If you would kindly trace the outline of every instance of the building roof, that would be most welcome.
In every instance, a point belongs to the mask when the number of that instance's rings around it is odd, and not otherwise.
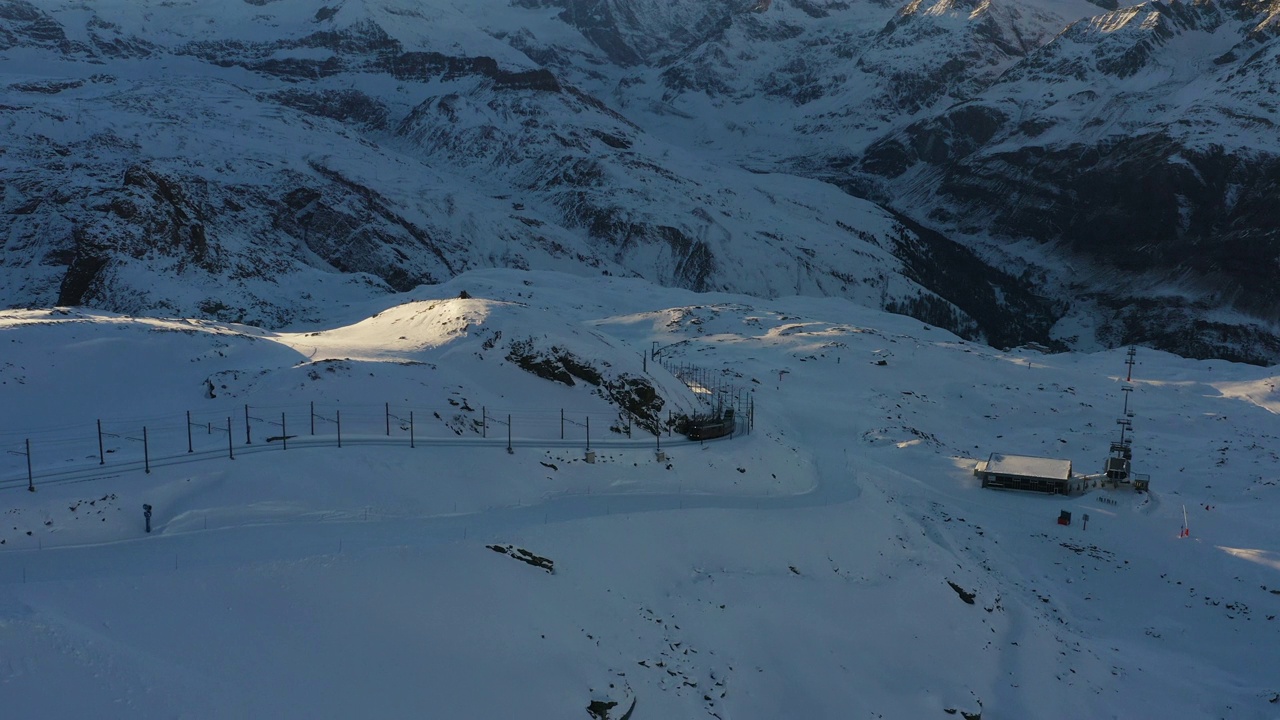
[[[992,474],[1070,480],[1071,476],[1071,461],[1056,459],[992,453],[985,469],[985,473]]]

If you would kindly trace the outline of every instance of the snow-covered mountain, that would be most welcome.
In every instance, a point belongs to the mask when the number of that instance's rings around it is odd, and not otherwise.
[[[750,5],[705,3],[663,4],[683,11],[677,18],[641,3],[563,2],[562,19],[576,25],[614,59],[632,57],[628,77],[598,91],[664,138],[681,138],[746,165],[821,178],[894,209],[978,251],[982,257],[1070,308],[1053,335],[1069,344],[1143,342],[1192,355],[1275,361],[1277,350],[1274,289],[1280,276],[1273,104],[1276,3],[1149,3],[1118,10],[1114,3],[1058,2],[907,3],[781,2]],[[673,24],[705,29],[694,37],[668,31]],[[656,51],[636,38],[672,38]],[[548,53],[568,74],[576,63]],[[602,41],[601,23],[617,28]]]
[[[1082,0],[971,3],[691,0],[461,0],[428,4],[390,0],[353,0],[322,7],[296,0],[207,5],[185,2],[6,2],[0,6],[5,247],[0,297],[7,306],[81,304],[119,312],[189,315],[278,326],[321,318],[338,305],[440,281],[472,268],[507,267],[635,276],[693,290],[837,296],[906,313],[1001,346],[1054,338],[1081,347],[1141,340],[1182,352],[1266,361],[1280,358],[1267,292],[1274,242],[1273,139],[1259,129],[1215,150],[1189,131],[1160,146],[1169,175],[1217,184],[1198,195],[1171,181],[1113,173],[1084,149],[1112,148],[1119,133],[1152,139],[1122,121],[1095,128],[1105,108],[1165,103],[1164,118],[1187,120],[1191,105],[1219,120],[1209,137],[1267,118],[1268,109],[1241,116],[1247,92],[1264,99],[1275,7],[1248,4],[1149,6],[1111,12]],[[1224,163],[1221,173],[1198,168],[1192,136]],[[1149,76],[1176,58],[1181,75],[1136,83]],[[1224,85],[1194,56],[1221,60],[1214,70],[1236,79]],[[1141,234],[1143,255],[1116,249]]]
[[[1257,342],[1267,355],[1277,347],[1269,332],[1278,318],[1280,158],[1274,97],[1280,80],[1277,3],[1202,3],[1141,4],[1077,22],[1010,69],[981,93],[870,145],[860,167],[881,179],[870,181],[900,204],[988,247],[1006,240],[1030,240],[1045,246],[1050,256],[1067,259],[1054,280],[1077,295],[1094,298],[1114,314],[1107,332],[1116,340],[1137,332],[1192,353],[1206,353],[1200,339],[1218,335],[1217,342],[1245,346]],[[1204,314],[1211,308],[1241,312],[1254,322]]]

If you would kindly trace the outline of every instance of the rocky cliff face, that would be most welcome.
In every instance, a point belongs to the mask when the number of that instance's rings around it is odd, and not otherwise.
[[[1111,342],[1145,342],[1175,351],[1268,361],[1273,356],[1280,267],[1280,147],[1276,144],[1277,108],[1272,98],[1280,77],[1274,3],[1147,3],[1076,23],[972,99],[870,144],[860,161],[871,192],[894,194],[928,221],[988,244],[1029,238],[1078,271],[1058,271],[1059,283],[1073,295],[1098,301]],[[1210,322],[1207,311],[1218,308],[1244,315],[1234,323]]]
[[[3,243],[0,298],[7,305],[85,304],[123,312],[203,315],[275,326],[320,318],[332,305],[441,280],[472,268],[500,266],[633,275],[696,290],[837,295],[910,314],[1001,345],[1056,339],[1081,346],[1141,341],[1183,353],[1280,360],[1276,338],[1276,32],[1277,2],[1155,3],[1112,9],[1080,0],[943,1],[833,0],[452,0],[428,5],[370,0],[320,7],[298,0],[182,6],[150,0],[95,3],[0,1],[0,106]],[[1092,337],[1052,328],[1059,317],[1091,316]]]

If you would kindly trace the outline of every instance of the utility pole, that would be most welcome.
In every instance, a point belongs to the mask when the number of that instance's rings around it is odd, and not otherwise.
[[[33,481],[31,458],[30,443],[29,439],[25,439],[25,452],[11,450],[5,451],[9,454],[18,455],[25,455],[28,473],[28,492],[35,492]]]

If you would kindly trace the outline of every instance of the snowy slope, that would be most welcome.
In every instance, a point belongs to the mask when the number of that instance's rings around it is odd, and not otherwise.
[[[1139,350],[1131,378],[1135,469],[1151,475],[1153,493],[1095,488],[1070,499],[981,489],[971,468],[993,451],[1072,459],[1077,473],[1099,472],[1122,410],[1125,353],[1056,354],[993,351],[918,322],[833,299],[698,295],[627,279],[484,270],[408,295],[354,307],[329,323],[285,334],[211,322],[135,319],[95,312],[9,311],[0,316],[4,526],[0,526],[0,630],[6,639],[0,700],[16,716],[67,717],[349,717],[600,716],[665,717],[1087,717],[1263,718],[1273,716],[1280,562],[1273,522],[1280,484],[1275,370]],[[617,407],[582,383],[568,386],[527,373],[505,358],[513,335],[544,338],[599,366],[645,378],[680,408],[699,401],[660,364],[642,359],[655,346],[668,366],[695,365],[752,396],[753,432],[702,445],[664,437],[660,462],[654,438],[592,430],[597,463],[586,463],[581,426],[562,443],[551,428],[518,425],[512,454],[503,437],[424,433],[414,449],[401,429],[382,435],[380,400],[415,409],[485,404],[489,410],[559,408],[616,419]],[[172,423],[187,411],[233,417],[235,460],[211,454],[142,471],[133,425]],[[287,450],[257,433],[245,444],[238,410],[247,403],[254,418],[280,407],[300,429]],[[340,449],[330,427],[306,445],[305,413],[310,400],[357,423]],[[95,415],[119,436],[104,466],[96,464]],[[152,453],[185,456],[185,437],[158,433]],[[204,381],[216,372],[243,378],[209,399]],[[27,493],[23,451],[30,438],[38,489]],[[522,549],[551,562],[554,572],[516,559]],[[143,533],[140,504],[153,505],[153,533]],[[65,482],[69,467],[88,468],[87,478]],[[1060,509],[1074,513],[1072,526],[1055,524]],[[1192,534],[1179,539],[1185,506]]]

